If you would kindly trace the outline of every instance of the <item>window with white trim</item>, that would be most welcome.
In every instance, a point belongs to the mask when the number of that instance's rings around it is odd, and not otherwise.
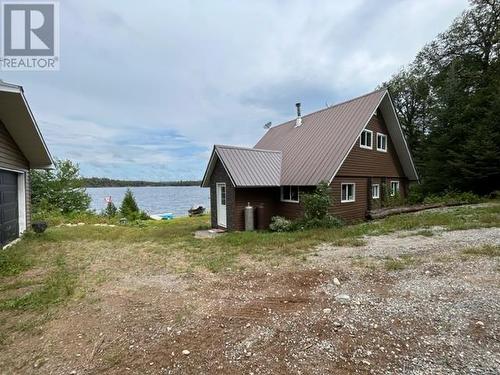
[[[377,150],[380,151],[386,152],[387,150],[387,134],[377,133]]]
[[[298,203],[299,201],[299,187],[297,186],[282,186],[281,189],[281,201],[285,202],[289,202]]]
[[[391,181],[391,196],[395,196],[398,192],[399,194],[399,181]]]
[[[380,197],[380,185],[378,184],[372,184],[372,199],[379,199]]]
[[[355,184],[353,183],[342,183],[341,186],[341,203],[355,202]]]
[[[365,129],[361,134],[360,139],[360,146],[361,148],[372,149],[373,147],[373,132],[370,130]]]

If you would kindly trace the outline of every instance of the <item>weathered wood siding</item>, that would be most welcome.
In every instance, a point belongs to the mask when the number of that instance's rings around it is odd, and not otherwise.
[[[217,198],[216,183],[226,183],[226,210],[227,208],[226,218],[227,228],[222,229],[235,230],[235,190],[230,178],[220,160],[217,161],[210,179],[210,192],[211,214],[211,222],[212,228],[220,228],[217,223]]]
[[[4,124],[0,120],[0,168],[15,170],[22,170],[26,171],[29,170],[29,163],[17,145],[8,132]],[[26,173],[25,183],[26,183],[25,189],[26,197],[26,218],[27,228],[30,228],[31,218],[31,187],[29,173]]]

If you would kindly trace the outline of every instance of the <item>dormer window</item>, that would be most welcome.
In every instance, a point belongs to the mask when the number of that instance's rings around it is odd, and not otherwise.
[[[360,146],[361,148],[372,149],[373,147],[373,132],[365,129],[361,134],[360,139]]]
[[[387,152],[387,136],[386,134],[378,133],[377,134],[377,151]]]

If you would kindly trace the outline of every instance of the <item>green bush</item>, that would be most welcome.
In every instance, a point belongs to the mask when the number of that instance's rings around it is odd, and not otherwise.
[[[275,216],[271,218],[271,222],[269,227],[271,231],[278,232],[285,232],[292,231],[294,228],[293,222],[289,220],[280,216]]]
[[[31,181],[33,210],[47,212],[54,211],[58,211],[64,214],[76,212],[82,212],[89,209],[91,199],[82,186],[79,174],[79,166],[73,163],[69,160],[57,160],[55,163],[55,169],[46,171],[36,170],[30,171]]]
[[[340,227],[344,225],[343,221],[336,217],[327,214],[326,216],[320,219],[319,218],[307,219],[303,219],[293,222],[293,229],[295,230],[299,229],[302,230],[306,229],[325,228],[336,228]]]
[[[332,197],[328,183],[321,182],[312,193],[306,193],[300,196],[304,209],[304,217],[300,219],[292,221],[282,217],[276,216],[271,219],[270,230],[277,232],[283,232],[319,228],[336,228],[342,226],[343,224],[341,220],[328,214],[328,210],[332,203]]]
[[[32,221],[46,221],[50,227],[55,226],[62,224],[68,224],[70,223],[75,224],[79,223],[92,224],[104,223],[113,224],[117,223],[117,219],[103,216],[99,215],[92,211],[77,212],[73,212],[65,214],[58,211],[36,211],[32,216]]]
[[[139,220],[148,220],[150,215],[140,210],[133,194],[131,190],[128,187],[124,197],[124,198],[120,207],[120,215],[130,221]]]
[[[321,182],[316,188],[314,192],[310,193],[303,194],[301,198],[304,208],[304,218],[307,220],[321,220],[325,218],[328,214],[328,210],[332,202],[329,185],[325,182]]]
[[[488,196],[489,199],[496,199],[500,198],[500,190],[494,190],[496,191],[492,191]]]
[[[106,208],[103,211],[103,216],[110,217],[115,217],[118,211],[116,207],[112,201],[109,201],[107,204]]]
[[[393,207],[397,207],[401,206],[405,204],[405,200],[398,191],[393,195],[391,195],[391,190],[390,185],[386,183],[382,183],[380,186],[382,196],[382,200],[381,203],[383,207],[387,207],[388,208]]]
[[[481,197],[473,193],[469,192],[460,192],[462,193],[451,191],[453,192],[447,192],[443,194],[439,195],[435,195],[427,196],[424,200],[424,204],[445,204],[449,205],[458,204],[472,204],[481,202]]]
[[[120,214],[124,217],[132,220],[132,217],[138,213],[139,213],[139,208],[132,192],[128,187],[125,194],[125,195],[121,204],[120,210]]]
[[[410,184],[409,189],[407,200],[407,204],[414,205],[423,203],[425,196],[423,192],[422,185],[415,183],[414,184]]]

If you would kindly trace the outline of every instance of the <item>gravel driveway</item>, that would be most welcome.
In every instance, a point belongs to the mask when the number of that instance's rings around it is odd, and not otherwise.
[[[245,270],[211,273],[171,274],[167,272],[130,272],[123,276],[111,278],[90,294],[91,298],[69,304],[60,310],[41,326],[39,336],[19,334],[0,354],[0,373],[13,374],[317,374],[500,374],[500,259],[496,250],[475,255],[464,253],[465,249],[477,249],[484,245],[500,245],[500,228],[453,231],[433,228],[421,231],[396,233],[364,239],[367,244],[357,247],[336,247],[324,244],[311,251],[302,264],[269,265],[261,263]],[[91,267],[100,267],[95,261]]]

